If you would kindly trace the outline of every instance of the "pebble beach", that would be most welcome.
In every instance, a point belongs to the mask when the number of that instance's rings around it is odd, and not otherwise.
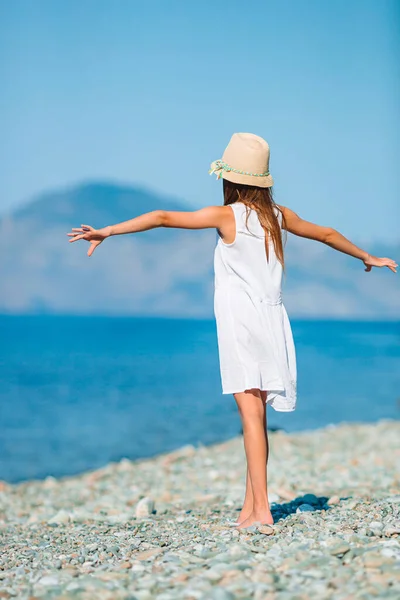
[[[0,598],[78,600],[232,600],[236,599],[279,600],[400,598],[400,421],[384,420],[373,424],[345,424],[289,434],[282,431],[270,432],[269,495],[275,525],[237,530],[226,522],[237,518],[243,500],[245,480],[245,461],[242,436],[238,436],[226,442],[210,446],[185,446],[176,451],[137,461],[125,459],[77,476],[28,481],[17,484],[0,483]]]

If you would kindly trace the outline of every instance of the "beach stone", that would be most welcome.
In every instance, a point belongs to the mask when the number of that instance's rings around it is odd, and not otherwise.
[[[263,526],[258,527],[258,532],[264,535],[273,535],[274,533],[274,528],[270,526],[266,525],[261,525]]]
[[[400,521],[399,523],[385,526],[383,531],[384,535],[388,537],[396,535],[400,535]]]
[[[232,563],[228,562],[219,562],[215,563],[211,562],[211,565],[214,570],[221,572],[228,571],[232,569]]]
[[[251,569],[253,565],[251,561],[242,559],[235,561],[234,566],[234,570],[238,570],[243,571],[247,569]]]
[[[47,521],[49,525],[56,524],[63,524],[68,523],[71,519],[71,515],[65,510],[62,509],[59,511]]]
[[[369,527],[372,529],[382,530],[384,526],[382,522],[377,521],[373,521],[369,523]]]
[[[65,573],[72,577],[77,577],[79,576],[79,572],[77,568],[76,567],[72,565],[69,565],[64,568],[63,569],[63,573]]]
[[[235,595],[231,592],[229,590],[218,587],[216,587],[211,590],[206,592],[202,597],[201,595],[201,600],[235,600]]]
[[[368,553],[364,554],[363,560],[365,567],[370,568],[377,568],[381,567],[386,563],[388,562],[388,558],[387,558],[376,552],[366,552]]]
[[[212,564],[220,563],[230,561],[232,558],[230,553],[228,552],[223,552],[219,553],[212,558],[211,563]]]
[[[57,480],[54,476],[48,475],[43,481],[43,489],[47,489],[45,490],[51,489],[57,486],[58,485],[58,481]]]
[[[160,548],[150,548],[152,549],[145,550],[136,554],[135,557],[137,560],[144,561],[151,559],[162,553],[162,549]],[[177,559],[180,560],[179,556],[174,555],[170,555],[170,556],[165,555],[163,560],[173,560]]]
[[[298,506],[296,510],[296,513],[307,512],[312,512],[316,509],[311,505],[306,503],[303,503]]]
[[[145,497],[140,500],[136,506],[135,513],[136,517],[140,518],[145,517],[146,517],[152,514],[154,509],[154,500],[148,497]]]
[[[285,557],[280,563],[278,567],[279,571],[286,571],[290,569],[297,568],[298,566],[298,560],[296,560],[296,558],[292,556],[287,556],[289,557]]]
[[[223,573],[216,569],[212,568],[204,572],[204,576],[209,580],[213,582],[215,582],[220,581],[223,576]]]
[[[371,536],[381,537],[384,535],[383,530],[383,523],[371,522],[367,530],[367,535],[373,535]]]
[[[97,543],[93,543],[86,546],[86,550],[89,552],[96,552],[94,551],[98,550],[98,545]]]
[[[376,583],[383,587],[389,587],[391,581],[390,577],[387,576],[387,574],[379,572],[375,572],[368,575],[368,579],[370,583]]]
[[[145,589],[141,589],[143,590],[135,590],[135,598],[137,598],[137,600],[154,600],[154,597],[150,591]]]
[[[258,525],[254,524],[254,525],[249,526],[244,529],[239,529],[238,531],[242,534],[246,535],[247,534],[253,534],[258,532]]]
[[[330,497],[327,502],[328,506],[332,506],[336,505],[340,503],[340,499],[338,495],[334,495]]]
[[[387,498],[386,497],[386,501],[392,504],[400,504],[400,494],[396,495],[394,495]]]
[[[131,569],[132,572],[137,573],[142,573],[146,570],[144,565],[140,563],[133,563]]]
[[[59,578],[53,575],[47,575],[39,579],[38,584],[46,586],[55,586],[59,584]]]
[[[247,555],[246,549],[243,546],[239,544],[234,544],[229,548],[228,552],[228,556],[229,555],[233,558],[240,558],[246,555]]]
[[[331,547],[329,549],[330,554],[334,556],[338,556],[346,554],[350,549],[350,545],[347,543],[342,541],[341,543],[335,544]]]
[[[202,547],[201,549],[197,550],[196,551],[196,556],[201,557],[199,558],[206,559],[212,557],[214,554],[211,549],[206,547]]]

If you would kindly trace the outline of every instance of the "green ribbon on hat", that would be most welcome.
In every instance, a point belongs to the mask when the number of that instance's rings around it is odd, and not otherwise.
[[[210,175],[216,172],[217,179],[220,179],[222,177],[223,171],[232,172],[243,175],[255,177],[265,177],[270,175],[270,172],[268,171],[264,173],[252,173],[237,169],[234,168],[229,165],[221,160],[215,160],[211,165],[209,171]]]

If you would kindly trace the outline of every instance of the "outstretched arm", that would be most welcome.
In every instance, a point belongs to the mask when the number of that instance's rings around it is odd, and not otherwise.
[[[129,220],[97,230],[89,225],[83,225],[79,228],[72,228],[72,232],[67,234],[70,238],[69,242],[73,242],[83,239],[87,241],[91,244],[87,254],[91,256],[98,245],[106,238],[112,236],[139,232],[161,227],[192,229],[216,228],[225,231],[232,223],[233,216],[231,210],[225,206],[211,206],[195,211],[170,211],[158,210],[146,213]]]
[[[286,230],[298,236],[316,240],[326,244],[337,250],[359,259],[363,261],[366,267],[365,271],[370,271],[373,266],[380,267],[386,266],[391,270],[396,273],[397,264],[394,260],[387,258],[380,258],[372,256],[351,242],[339,232],[332,228],[317,225],[302,219],[293,211],[286,207],[277,205],[282,211],[284,218],[283,225]]]

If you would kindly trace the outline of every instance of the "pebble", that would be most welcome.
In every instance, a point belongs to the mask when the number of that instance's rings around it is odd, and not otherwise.
[[[202,595],[201,600],[235,600],[235,596],[230,592],[225,589],[216,587],[212,590],[203,596]]]
[[[173,452],[138,461],[120,460],[88,473],[59,479],[50,478],[0,486],[2,553],[0,560],[1,597],[28,600],[154,600],[307,600],[311,597],[332,600],[380,598],[397,599],[400,595],[400,503],[398,449],[400,423],[386,419],[375,424],[343,424],[318,430],[294,433],[270,432],[269,495],[275,525],[254,526],[244,531],[226,526],[226,520],[236,520],[243,499],[245,467],[242,436],[211,446],[186,446]]]
[[[258,531],[262,534],[267,535],[273,535],[274,533],[274,528],[267,525],[263,525],[263,526],[258,527]]]
[[[390,536],[399,535],[400,533],[400,522],[389,525],[387,525],[384,529],[384,533],[386,536]]]
[[[372,521],[369,525],[369,526],[371,529],[382,530],[384,526],[382,522],[376,521]]]
[[[52,576],[45,576],[41,578],[40,578],[38,582],[40,585],[47,586],[53,586],[58,585],[59,581],[60,580],[56,577]]]
[[[330,497],[327,502],[328,506],[331,506],[339,504],[340,500],[339,496],[335,495],[334,495]]]
[[[144,497],[137,504],[135,513],[137,518],[146,517],[152,514],[154,510],[154,500],[148,497]]]
[[[330,548],[330,554],[336,556],[343,555],[347,553],[350,549],[350,545],[345,542],[341,542],[341,543],[336,544]]]
[[[387,564],[390,559],[377,552],[369,552],[364,555],[364,561],[363,559],[364,565],[365,567],[372,568],[382,567],[385,563]]]
[[[299,506],[298,507],[296,510],[297,513],[304,512],[312,512],[316,509],[311,505],[306,503],[304,503]]]
[[[70,514],[65,510],[63,510],[63,509],[59,511],[47,521],[49,525],[56,524],[64,524],[69,522],[71,518]]]

